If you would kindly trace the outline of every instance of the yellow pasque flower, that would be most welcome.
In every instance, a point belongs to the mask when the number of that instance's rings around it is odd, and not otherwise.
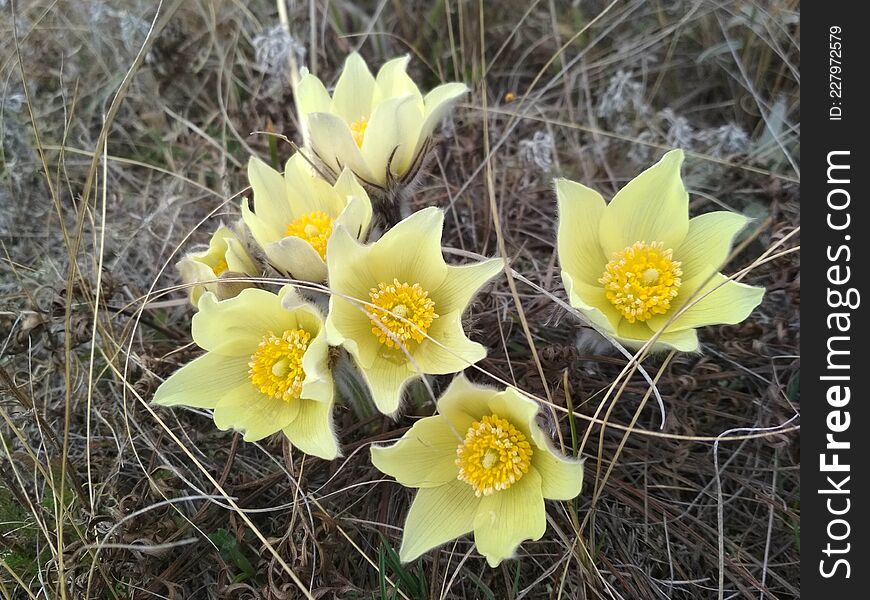
[[[601,329],[629,346],[639,347],[660,331],[655,347],[695,352],[698,347],[696,328],[714,324],[734,324],[743,321],[761,301],[765,289],[730,281],[718,271],[729,254],[734,237],[749,220],[744,216],[726,211],[714,212],[688,219],[688,195],[679,176],[684,153],[675,149],[623,187],[608,205],[595,190],[565,179],[557,179],[555,183],[559,207],[558,248],[562,278],[571,304]],[[712,290],[709,294],[666,325],[682,307]]]
[[[330,240],[327,256],[331,295],[326,327],[330,344],[344,346],[353,357],[369,387],[374,401],[380,411],[389,414],[397,410],[403,389],[408,381],[422,374],[445,374],[457,372],[485,357],[485,347],[468,339],[462,328],[462,315],[477,290],[504,268],[504,261],[498,258],[461,266],[447,265],[442,256],[440,244],[444,218],[441,210],[430,206],[401,221],[371,245],[361,245],[341,226]]]
[[[182,405],[191,407],[214,409],[214,421],[221,430],[233,429],[244,431],[244,441],[256,441],[281,430],[302,452],[326,459],[335,458],[339,452],[333,428],[331,413],[334,400],[334,385],[328,362],[328,350],[322,317],[317,309],[301,300],[292,287],[286,286],[277,294],[254,288],[244,290],[234,298],[219,302],[211,292],[202,296],[192,322],[192,336],[195,343],[207,352],[176,371],[155,392],[154,403],[166,406]]]
[[[212,235],[207,250],[189,253],[176,264],[184,284],[191,284],[190,295],[191,302],[196,305],[204,291],[219,292],[218,278],[225,273],[241,276],[255,276],[259,274],[254,262],[236,234],[222,223]]]
[[[435,128],[453,105],[469,89],[462,83],[449,83],[438,86],[424,96],[406,73],[409,57],[404,56],[386,62],[374,78],[360,54],[353,53],[348,56],[331,98],[320,79],[304,70],[296,94],[297,109],[307,128],[306,142],[320,159],[335,173],[348,166],[364,183],[384,188],[395,179],[401,181],[413,178],[424,156],[427,144]]]
[[[248,178],[253,191],[254,211],[250,208],[247,198],[242,200],[242,216],[257,243],[263,248],[269,261],[278,269],[301,281],[323,282],[326,278],[326,248],[328,239],[339,222],[343,222],[356,237],[365,238],[371,221],[372,209],[368,195],[348,170],[343,171],[333,186],[320,178],[305,157],[297,153],[287,161],[283,176],[256,157],[251,158],[248,165]]]
[[[546,529],[545,499],[568,500],[580,494],[583,477],[583,462],[563,456],[554,449],[548,437],[536,423],[537,403],[511,388],[500,391],[472,384],[462,375],[458,375],[437,403],[438,414],[419,420],[392,446],[371,448],[373,465],[406,487],[419,488],[406,519],[400,553],[401,561],[411,561],[433,548],[473,530],[476,547],[493,567],[513,555],[522,541],[541,539]]]

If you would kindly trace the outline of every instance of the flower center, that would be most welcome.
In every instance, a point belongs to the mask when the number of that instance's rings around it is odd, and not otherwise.
[[[525,436],[508,421],[492,414],[472,423],[463,442],[457,448],[456,464],[459,468],[458,479],[472,486],[477,497],[491,495],[494,491],[507,489],[522,478],[529,469],[533,451]]]
[[[680,262],[672,259],[672,249],[665,249],[661,242],[638,242],[615,254],[606,266],[605,271],[599,280],[604,286],[607,298],[616,309],[631,323],[648,320],[655,314],[664,314],[670,307],[671,301],[677,296],[681,283],[682,270]]]
[[[229,269],[228,263],[227,263],[226,259],[222,257],[218,261],[212,268],[214,275],[218,277]]]
[[[302,360],[311,340],[311,335],[303,329],[288,329],[279,337],[270,332],[264,336],[249,362],[249,377],[254,386],[265,395],[290,402],[299,398],[301,394],[305,373],[302,367]]]
[[[371,331],[381,342],[389,348],[399,347],[395,340],[403,344],[412,339],[419,343],[423,340],[434,319],[439,318],[435,311],[435,303],[417,282],[412,285],[394,280],[391,284],[380,282],[377,287],[370,290],[371,301],[377,308],[372,307],[367,309],[373,324]]]
[[[368,122],[368,118],[362,117],[349,125],[352,133],[353,138],[359,148],[362,148]]]
[[[317,251],[321,258],[325,260],[327,242],[332,232],[333,220],[328,214],[322,211],[315,211],[297,218],[287,226],[287,235],[301,238],[306,241]]]

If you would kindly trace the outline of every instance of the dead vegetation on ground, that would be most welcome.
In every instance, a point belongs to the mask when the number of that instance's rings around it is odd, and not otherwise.
[[[384,598],[594,599],[799,598],[799,254],[792,251],[799,242],[799,29],[797,1],[554,2],[288,2],[289,33],[283,28],[274,2],[4,0],[0,2],[0,525],[0,593],[5,598]],[[496,376],[554,404],[548,424],[566,446],[587,458],[587,484],[576,502],[548,504],[548,534],[493,571],[464,538],[403,567],[393,555],[412,492],[382,478],[367,459],[370,444],[399,437],[417,416],[431,415],[433,404],[423,386],[416,386],[399,421],[338,407],[336,417],[345,456],[331,463],[304,457],[275,438],[247,445],[233,432],[219,432],[201,410],[165,410],[147,405],[159,382],[196,354],[189,337],[190,309],[173,266],[179,255],[203,241],[218,222],[237,218],[249,153],[283,163],[292,148],[251,132],[269,130],[299,139],[286,67],[288,52],[330,82],[347,52],[358,47],[373,66],[396,54],[411,53],[413,76],[429,89],[441,80],[464,80],[473,90],[448,121],[412,205],[446,208],[445,247],[486,255],[497,253],[495,222],[500,222],[512,267],[532,284],[519,281],[515,297],[503,277],[471,308],[471,335],[490,349],[489,357],[468,374],[480,382]],[[684,148],[692,214],[724,207],[755,217],[724,270],[735,273],[768,252],[779,256],[752,269],[743,280],[768,289],[763,305],[743,324],[704,329],[700,354],[655,355],[644,362],[668,409],[665,423],[639,374],[593,419],[627,360],[588,333],[556,300],[565,300],[555,256],[555,198],[550,180],[557,175],[579,180],[609,195],[672,146]]]

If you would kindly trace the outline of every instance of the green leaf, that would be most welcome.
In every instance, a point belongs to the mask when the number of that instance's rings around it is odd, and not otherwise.
[[[235,565],[241,572],[233,579],[237,583],[241,582],[255,577],[255,572],[254,568],[250,562],[244,555],[235,537],[225,529],[220,528],[208,536],[211,541],[218,549],[221,555],[224,560]]]

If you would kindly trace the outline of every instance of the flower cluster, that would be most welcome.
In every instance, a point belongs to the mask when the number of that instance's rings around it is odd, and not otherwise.
[[[175,372],[155,391],[156,404],[211,409],[216,427],[240,431],[248,442],[280,432],[300,451],[330,461],[341,454],[332,416],[337,396],[333,373],[336,356],[346,352],[377,409],[391,416],[399,411],[405,387],[419,377],[460,373],[437,401],[437,414],[417,421],[395,444],[371,448],[373,466],[417,492],[406,519],[400,555],[405,562],[471,531],[477,548],[493,567],[513,555],[522,541],[540,539],[546,528],[545,500],[569,500],[581,493],[583,461],[561,455],[537,422],[538,403],[516,388],[491,389],[470,383],[460,372],[486,357],[486,348],[466,335],[462,317],[479,290],[507,267],[503,257],[453,266],[444,260],[441,244],[445,213],[436,207],[422,208],[376,236],[377,196],[411,183],[433,144],[433,130],[467,88],[459,83],[446,83],[423,95],[406,73],[407,56],[386,62],[374,78],[359,54],[350,55],[331,95],[319,79],[304,71],[295,94],[305,142],[279,172],[253,156],[247,171],[252,197],[241,200],[239,221],[218,227],[205,250],[188,253],[177,265],[197,311],[192,320],[192,341],[205,352]],[[563,280],[571,302],[596,328],[628,345],[695,351],[698,346],[696,328],[706,324],[739,322],[760,302],[763,290],[732,281],[718,272],[746,218],[728,212],[688,219],[688,198],[680,178],[681,153],[675,150],[627,185],[608,205],[596,191],[563,179],[556,180],[559,215],[557,242]],[[263,287],[271,281],[285,283],[276,294]]]

